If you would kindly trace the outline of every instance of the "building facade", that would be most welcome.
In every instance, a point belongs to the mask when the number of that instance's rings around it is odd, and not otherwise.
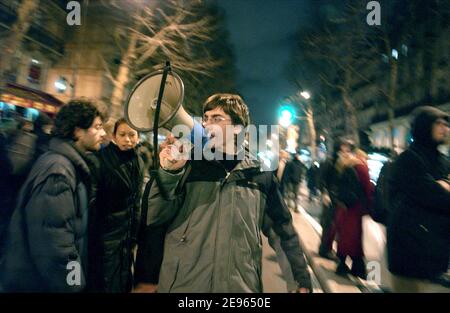
[[[0,110],[2,118],[17,114],[29,119],[34,120],[41,111],[53,117],[63,104],[74,98],[84,97],[107,105],[112,92],[113,86],[107,76],[106,64],[111,65],[116,55],[117,47],[113,37],[113,32],[115,28],[114,21],[106,14],[97,14],[103,7],[100,2],[91,3],[82,10],[82,25],[68,26],[67,21],[66,1],[51,0],[39,2],[38,8],[30,18],[30,26],[18,50],[13,55],[11,69],[5,74],[6,82],[5,90],[0,96]],[[17,18],[17,12],[22,1],[0,1],[0,30],[4,36],[0,38],[0,44],[6,44],[10,30]]]

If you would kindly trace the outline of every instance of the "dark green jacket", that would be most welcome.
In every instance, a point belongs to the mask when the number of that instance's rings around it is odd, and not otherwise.
[[[177,191],[177,186],[185,173],[185,170],[177,174],[172,174],[160,169],[157,181],[152,187],[149,197],[148,225],[159,225],[172,220],[165,239],[164,256],[159,279],[159,292],[262,292],[261,268],[262,250],[261,229],[265,213],[273,220],[273,228],[280,237],[282,246],[291,264],[294,276],[300,286],[310,288],[310,279],[303,254],[292,221],[292,217],[282,198],[273,172],[261,171],[259,162],[245,158],[229,174],[219,161],[190,161],[191,168],[183,188]]]

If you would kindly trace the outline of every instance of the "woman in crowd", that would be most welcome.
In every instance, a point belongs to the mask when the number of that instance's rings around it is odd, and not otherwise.
[[[144,165],[136,150],[138,142],[138,133],[127,124],[126,120],[122,118],[115,123],[113,130],[111,143],[97,154],[95,177],[96,185],[96,198],[92,206],[90,221],[90,236],[89,253],[90,257],[89,278],[89,290],[95,292],[130,292],[132,287],[132,269],[134,261],[134,255],[133,251],[136,244],[136,238],[140,221],[140,199],[143,181]]]
[[[374,187],[370,180],[367,163],[367,155],[361,150],[356,149],[355,153],[340,153],[335,166],[338,174],[338,187],[335,219],[337,235],[337,255],[339,259],[337,270],[337,274],[344,275],[350,272],[353,275],[361,278],[366,279],[366,266],[364,260],[364,256],[362,242],[362,216],[368,212],[368,207],[373,198]],[[347,257],[351,257],[352,263],[351,271],[345,263]]]

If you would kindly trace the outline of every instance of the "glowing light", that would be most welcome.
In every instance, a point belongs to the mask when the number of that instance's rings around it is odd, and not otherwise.
[[[398,51],[396,49],[392,49],[392,56],[394,59],[398,59]]]
[[[303,98],[308,99],[312,96],[308,93],[310,92],[304,91],[300,93]]]
[[[279,114],[280,115],[279,124],[284,127],[289,127],[292,123],[293,119],[295,115],[295,112],[292,107],[286,106],[284,107],[282,107]]]
[[[67,88],[67,82],[65,78],[62,77],[58,79],[54,84],[58,92],[64,92]]]

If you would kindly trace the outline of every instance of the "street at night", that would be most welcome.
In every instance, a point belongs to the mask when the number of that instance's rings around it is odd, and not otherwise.
[[[170,305],[167,310],[274,309],[291,306],[280,294],[297,299],[314,294],[344,293],[349,294],[450,293],[450,1],[435,0],[133,0],[0,0],[0,294],[37,293],[119,294],[137,298],[139,293]],[[176,294],[176,298],[162,298],[162,294]]]

